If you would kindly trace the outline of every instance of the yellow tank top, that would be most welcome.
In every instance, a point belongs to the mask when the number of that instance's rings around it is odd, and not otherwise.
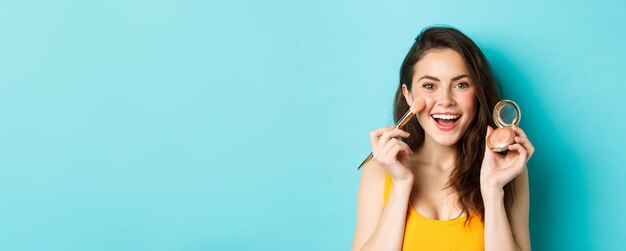
[[[402,250],[461,250],[465,251],[484,250],[484,227],[479,214],[473,212],[471,219],[466,226],[463,225],[467,216],[463,216],[452,220],[434,220],[426,217],[418,213],[414,208],[410,202],[408,209]],[[386,174],[385,188],[384,193],[384,204],[386,205],[392,185],[392,180],[390,176]]]

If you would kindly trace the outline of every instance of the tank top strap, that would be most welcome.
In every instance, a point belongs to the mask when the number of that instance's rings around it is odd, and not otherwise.
[[[385,173],[385,177],[384,194],[384,206],[387,203],[391,188],[392,184],[392,180],[390,176],[386,171]]]

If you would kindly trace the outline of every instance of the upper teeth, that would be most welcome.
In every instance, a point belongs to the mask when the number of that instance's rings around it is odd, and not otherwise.
[[[445,119],[449,120],[456,119],[460,117],[460,115],[456,115],[440,114],[433,114],[432,117],[436,119]]]

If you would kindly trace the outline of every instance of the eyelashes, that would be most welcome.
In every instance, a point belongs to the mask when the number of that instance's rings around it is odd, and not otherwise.
[[[423,88],[431,90],[432,88],[433,90],[435,86],[433,85],[435,84],[429,83],[424,83],[422,86]]]
[[[422,88],[429,90],[434,90],[437,88],[436,84],[428,82],[422,84]],[[464,89],[470,88],[471,87],[469,83],[465,82],[459,82],[454,85],[455,88]]]

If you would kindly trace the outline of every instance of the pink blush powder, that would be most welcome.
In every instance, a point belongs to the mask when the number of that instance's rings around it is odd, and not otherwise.
[[[492,133],[489,137],[490,144],[495,148],[506,148],[508,145],[513,143],[515,135],[514,132],[511,128],[499,128],[492,132]]]

